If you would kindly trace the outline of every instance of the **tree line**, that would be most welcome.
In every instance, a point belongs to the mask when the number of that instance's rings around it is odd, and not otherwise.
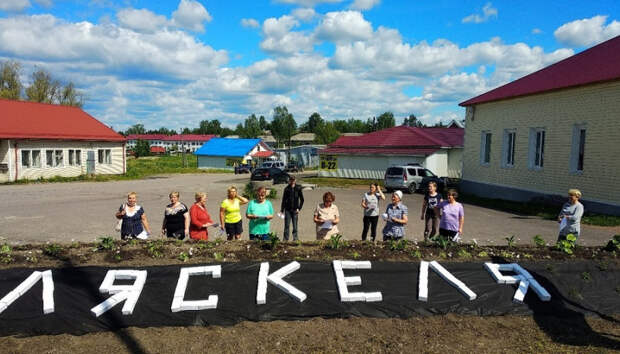
[[[74,83],[70,81],[64,85],[47,71],[40,68],[36,68],[31,75],[32,83],[28,86],[24,86],[20,79],[21,73],[21,63],[14,61],[5,61],[0,63],[0,98],[15,100],[25,100],[35,102],[56,104],[79,107],[81,108],[84,103],[84,97],[83,93],[76,89]]]
[[[315,112],[310,115],[307,120],[298,126],[293,114],[289,112],[286,106],[279,106],[274,109],[272,118],[269,122],[263,115],[258,116],[251,114],[243,122],[238,124],[234,129],[223,127],[219,120],[202,120],[196,128],[185,127],[178,131],[164,127],[154,130],[146,130],[143,124],[136,124],[124,131],[120,132],[126,136],[132,134],[156,134],[173,135],[178,133],[183,134],[212,134],[224,137],[234,135],[244,138],[257,138],[266,134],[268,130],[277,142],[278,146],[291,145],[291,137],[298,133],[315,133],[314,143],[321,144],[328,144],[333,142],[341,135],[345,133],[367,133],[393,127],[397,124],[393,112],[385,112],[378,116],[363,120],[354,118],[328,121],[323,118],[319,113]],[[407,117],[403,118],[402,125],[417,127],[426,127],[413,113]],[[440,123],[434,126],[444,126]]]

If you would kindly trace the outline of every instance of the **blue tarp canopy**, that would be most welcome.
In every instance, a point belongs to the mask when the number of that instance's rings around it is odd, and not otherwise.
[[[260,143],[261,139],[250,139],[228,138],[212,138],[204,144],[204,145],[194,152],[195,155],[204,156],[214,156],[237,157],[242,157],[248,154],[256,145]]]

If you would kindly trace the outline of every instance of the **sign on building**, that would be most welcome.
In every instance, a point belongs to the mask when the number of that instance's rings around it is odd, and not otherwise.
[[[320,155],[320,169],[322,170],[326,170],[330,171],[333,170],[337,170],[337,157],[333,155]]]

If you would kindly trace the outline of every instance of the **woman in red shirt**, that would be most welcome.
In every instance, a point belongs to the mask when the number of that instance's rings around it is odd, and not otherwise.
[[[206,209],[206,203],[207,197],[206,193],[202,192],[197,192],[195,195],[195,202],[190,209],[190,219],[191,219],[189,231],[191,239],[200,240],[208,240],[208,236],[207,227],[215,225]]]

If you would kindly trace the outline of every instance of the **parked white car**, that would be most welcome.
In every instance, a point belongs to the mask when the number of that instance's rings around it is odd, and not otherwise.
[[[266,161],[261,164],[260,168],[277,168],[282,170],[283,171],[285,170],[286,166],[283,161]]]

